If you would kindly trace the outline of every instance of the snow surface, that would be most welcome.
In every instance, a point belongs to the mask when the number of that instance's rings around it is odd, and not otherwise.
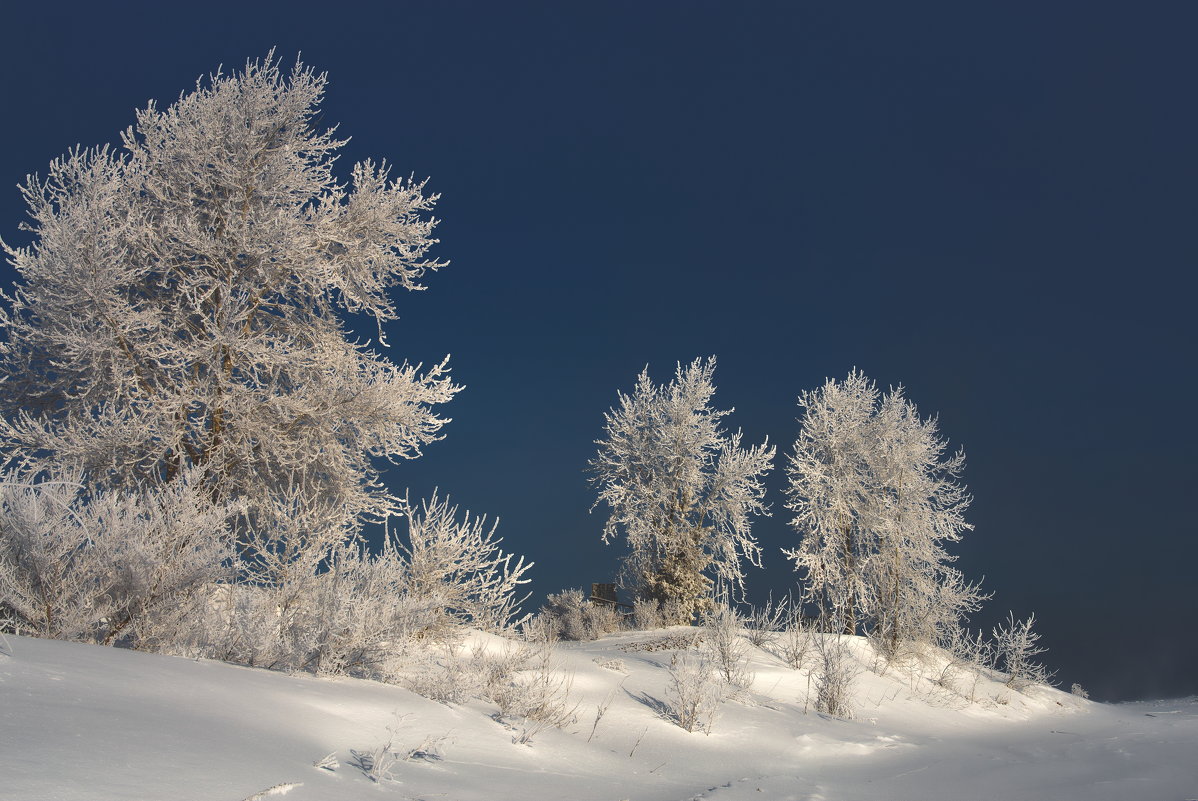
[[[573,672],[571,703],[577,703],[577,724],[539,733],[530,745],[513,743],[513,730],[494,720],[495,705],[477,699],[461,705],[438,704],[399,687],[361,680],[320,678],[72,643],[13,637],[0,641],[0,798],[25,801],[130,799],[335,801],[353,799],[677,801],[946,799],[1180,801],[1198,798],[1198,700],[1101,705],[1043,687],[1020,694],[987,680],[979,684],[976,704],[945,693],[927,678],[927,666],[874,674],[867,643],[852,642],[863,668],[855,683],[856,719],[849,721],[816,715],[807,703],[808,677],[763,650],[751,650],[755,682],[745,699],[725,703],[711,735],[685,732],[658,713],[667,688],[671,646],[690,629],[608,636],[594,643],[564,643],[557,648],[562,671]],[[389,739],[400,752],[417,748],[429,737],[444,737],[439,756],[398,762],[391,779],[376,783],[352,762]],[[500,639],[475,632],[465,646],[498,651],[508,646]],[[315,765],[331,753],[338,764],[333,770]],[[595,726],[596,709],[611,695],[611,704]]]

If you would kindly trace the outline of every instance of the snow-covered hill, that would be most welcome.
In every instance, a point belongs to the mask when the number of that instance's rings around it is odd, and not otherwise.
[[[807,675],[761,649],[750,651],[754,683],[741,699],[724,702],[711,735],[685,732],[663,715],[673,651],[688,629],[607,636],[597,642],[559,644],[554,675],[567,679],[576,723],[536,733],[531,743],[519,744],[521,728],[496,721],[496,705],[475,698],[460,704],[440,704],[398,687],[360,680],[319,678],[70,643],[12,637],[0,642],[0,798],[24,801],[131,799],[231,801],[285,794],[288,801],[397,798],[495,801],[709,799],[716,801],[943,799],[1179,801],[1198,797],[1198,700],[1101,706],[1045,687],[1020,694],[987,680],[979,684],[972,704],[931,682],[931,665],[875,674],[867,642],[850,643],[861,667],[855,685],[856,718],[844,721],[813,712]],[[475,633],[459,651],[463,660],[512,648],[500,638]],[[371,757],[387,742],[398,759],[381,782],[367,775]]]

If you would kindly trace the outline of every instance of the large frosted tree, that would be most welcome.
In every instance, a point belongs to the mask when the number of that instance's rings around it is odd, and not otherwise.
[[[344,141],[317,126],[326,77],[299,63],[286,75],[271,56],[233,75],[215,74],[164,110],[150,102],[122,137],[123,148],[75,149],[23,184],[33,240],[29,247],[4,247],[20,278],[0,321],[6,335],[0,351],[3,444],[10,463],[68,465],[99,486],[157,486],[198,470],[215,500],[233,500],[245,507],[238,533],[247,568],[271,576],[306,554],[321,554],[365,520],[383,518],[398,507],[379,482],[379,461],[415,458],[446,421],[433,410],[456,392],[444,362],[428,369],[391,362],[346,326],[349,313],[381,326],[397,316],[389,288],[423,289],[422,277],[443,264],[427,257],[436,221],[429,214],[437,196],[425,194],[423,183],[390,179],[387,165],[368,161],[354,165],[347,183],[333,175],[333,162]]]
[[[804,410],[799,434],[787,464],[788,487],[786,507],[794,513],[791,523],[800,536],[799,546],[785,552],[804,575],[804,600],[816,604],[824,616],[835,618],[848,634],[856,632],[859,616],[870,607],[871,594],[867,582],[866,563],[875,549],[872,529],[875,501],[869,454],[873,444],[872,422],[880,396],[875,384],[858,371],[853,371],[842,383],[830,379],[820,389],[800,394],[798,404]]]
[[[800,433],[788,462],[788,507],[794,514],[792,524],[801,537],[797,548],[785,551],[804,575],[804,600],[816,604],[848,634],[865,627],[890,655],[909,641],[933,642],[956,627],[963,615],[975,610],[982,599],[978,586],[965,581],[945,547],[971,527],[962,517],[971,500],[959,478],[965,462],[962,452],[949,453],[934,418],[923,419],[900,387],[884,394],[863,373],[854,370],[842,381],[828,380],[822,388],[801,394],[798,404],[804,409]]]
[[[619,404],[605,415],[605,436],[591,465],[599,495],[595,504],[605,503],[611,510],[603,535],[605,543],[623,535],[631,548],[624,565],[623,582],[641,598],[659,602],[673,623],[685,623],[710,605],[713,594],[726,594],[743,588],[743,562],[760,565],[760,549],[751,533],[751,517],[768,513],[763,478],[770,468],[775,451],[767,441],[758,446],[741,447],[742,432],[727,433],[719,422],[732,411],[712,408],[714,358],[677,366],[674,379],[667,385],[654,384],[646,369],[640,375],[631,394],[619,393]]]
[[[875,432],[874,477],[879,507],[874,522],[878,551],[869,562],[868,580],[875,596],[873,631],[884,652],[894,656],[906,642],[937,642],[955,630],[964,616],[976,610],[984,598],[977,584],[968,582],[952,564],[958,558],[947,550],[947,545],[959,541],[963,533],[973,528],[963,517],[972,499],[960,479],[966,461],[962,450],[950,451],[947,441],[939,435],[937,418],[923,418],[900,386],[883,395],[874,422]]]

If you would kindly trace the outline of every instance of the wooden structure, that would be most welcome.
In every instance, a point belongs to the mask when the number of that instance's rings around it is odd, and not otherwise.
[[[591,588],[591,593],[589,599],[590,603],[610,605],[618,609],[623,609],[632,610],[631,605],[619,602],[618,599],[616,585],[613,583],[592,583]]]

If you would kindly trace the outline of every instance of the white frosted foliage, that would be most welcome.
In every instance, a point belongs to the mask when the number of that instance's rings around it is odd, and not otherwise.
[[[763,478],[770,468],[775,451],[766,441],[757,446],[741,447],[742,432],[726,432],[719,422],[732,411],[712,408],[714,358],[677,366],[674,380],[662,386],[654,383],[645,369],[639,376],[631,394],[619,393],[619,404],[605,415],[605,435],[591,464],[598,493],[596,504],[605,503],[611,511],[603,533],[605,543],[623,535],[631,549],[625,564],[625,580],[640,597],[658,600],[679,622],[688,621],[706,605],[713,593],[724,594],[742,589],[744,562],[760,566],[760,549],[750,530],[753,516],[768,514]]]
[[[964,615],[976,609],[983,598],[977,585],[967,582],[952,564],[956,557],[945,549],[971,527],[962,517],[971,500],[959,478],[964,466],[963,452],[949,453],[934,418],[923,419],[900,387],[884,394],[858,370],[841,382],[830,380],[821,388],[801,395],[798,404],[804,409],[801,430],[788,464],[788,509],[795,513],[791,523],[801,536],[798,546],[785,552],[805,575],[805,600],[817,604],[850,634],[863,625],[892,656],[905,641],[935,642],[954,629]]]
[[[381,487],[375,461],[416,458],[447,421],[433,411],[456,393],[444,362],[428,368],[393,363],[347,330],[346,314],[364,315],[379,326],[398,317],[389,288],[424,289],[422,278],[443,263],[427,258],[435,222],[423,183],[390,178],[387,165],[367,161],[353,166],[348,184],[336,179],[331,166],[344,141],[316,127],[326,78],[299,63],[287,75],[270,56],[234,75],[215,74],[164,110],[151,102],[122,137],[123,149],[76,149],[52,163],[46,177],[31,176],[23,186],[34,244],[4,249],[21,279],[2,318],[3,445],[16,463],[42,456],[83,473],[94,484],[132,488],[169,481],[195,466],[215,497],[245,503],[246,519],[239,536],[247,563],[268,579],[302,551],[321,552],[368,519],[382,519],[400,507]]]

